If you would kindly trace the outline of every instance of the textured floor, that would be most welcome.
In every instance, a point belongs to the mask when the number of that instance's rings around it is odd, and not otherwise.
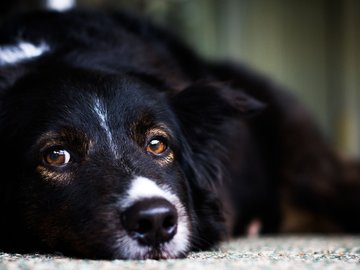
[[[126,270],[134,269],[149,270],[159,270],[166,269],[181,270],[204,269],[208,270],[255,269],[344,269],[348,270],[355,269],[360,269],[360,236],[332,237],[284,237],[240,239],[222,245],[219,250],[208,252],[192,253],[185,259],[162,261],[146,260],[148,261],[103,261],[77,260],[59,257],[31,255],[25,256],[0,253],[0,270],[21,269],[57,269],[90,270],[94,269],[107,270],[117,269]]]

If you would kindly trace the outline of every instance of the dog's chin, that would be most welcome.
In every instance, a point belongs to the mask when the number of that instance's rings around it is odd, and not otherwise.
[[[174,239],[168,242],[152,246],[145,246],[140,244],[136,241],[126,236],[118,240],[116,245],[113,259],[138,260],[142,260],[151,259],[155,260],[184,258],[188,252],[188,245],[186,239]]]

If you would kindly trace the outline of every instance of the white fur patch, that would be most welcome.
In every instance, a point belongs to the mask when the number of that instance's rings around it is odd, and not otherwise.
[[[51,9],[59,11],[64,11],[73,8],[75,5],[75,0],[46,0],[48,9]]]
[[[162,188],[158,186],[155,182],[147,178],[143,177],[136,177],[132,182],[131,186],[127,193],[127,198],[122,201],[121,207],[126,208],[130,206],[136,202],[142,199],[157,197],[164,198],[170,202],[175,199],[176,201],[176,196],[171,193],[167,188]]]
[[[16,63],[38,57],[50,50],[49,46],[45,43],[41,43],[37,45],[27,42],[22,41],[18,43],[19,44],[8,46],[0,46],[0,66],[12,64],[16,64]]]
[[[125,198],[120,201],[120,206],[125,209],[140,200],[150,198],[158,197],[166,199],[175,206],[178,214],[178,218],[177,233],[171,241],[162,244],[161,251],[164,258],[175,258],[187,251],[189,247],[189,238],[190,234],[189,227],[189,218],[179,198],[171,192],[170,188],[164,185],[159,186],[153,181],[147,178],[139,176],[135,178],[132,182]],[[151,253],[151,247],[139,245],[136,240],[133,239],[126,235],[119,238],[116,244],[116,248],[122,252],[119,252],[129,259],[147,259]]]
[[[94,111],[97,115],[101,126],[105,132],[109,142],[110,146],[111,149],[116,159],[117,157],[118,159],[117,148],[113,140],[113,136],[108,123],[108,114],[105,108],[101,103],[99,99],[98,98],[95,100]]]

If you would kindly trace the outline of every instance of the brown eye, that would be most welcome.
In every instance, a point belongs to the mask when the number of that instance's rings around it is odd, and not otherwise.
[[[65,150],[61,149],[57,150],[52,150],[46,154],[45,158],[45,162],[50,165],[56,166],[60,166],[65,165],[68,163],[69,163],[71,157],[69,152]]]
[[[167,150],[167,146],[166,143],[165,143],[159,139],[153,139],[151,140],[150,140],[146,148],[146,151],[149,153],[156,155],[160,155],[166,151]]]

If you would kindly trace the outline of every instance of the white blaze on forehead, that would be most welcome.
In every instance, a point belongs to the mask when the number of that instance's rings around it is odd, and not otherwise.
[[[49,46],[45,43],[43,43],[36,45],[28,42],[20,41],[18,44],[14,45],[0,46],[0,65],[15,64],[22,61],[28,60],[33,58],[38,57],[50,50]]]
[[[153,181],[145,177],[138,176],[133,179],[129,189],[124,199],[120,203],[121,207],[125,209],[138,201],[143,199],[160,197],[166,199],[175,206],[178,216],[177,232],[172,240],[163,244],[161,247],[161,251],[166,258],[175,258],[188,251],[189,247],[190,230],[189,217],[183,205],[178,197],[172,193],[170,188],[164,185],[158,185]],[[123,256],[129,259],[136,259],[147,258],[148,254],[151,254],[151,247],[139,245],[137,241],[128,236],[119,238],[116,245],[121,251]]]
[[[108,113],[104,106],[101,102],[100,99],[96,98],[94,107],[94,111],[97,115],[99,119],[100,126],[102,127],[106,134],[109,144],[110,147],[116,159],[117,157],[118,159],[117,148],[114,142],[112,133],[109,126],[108,119]]]

